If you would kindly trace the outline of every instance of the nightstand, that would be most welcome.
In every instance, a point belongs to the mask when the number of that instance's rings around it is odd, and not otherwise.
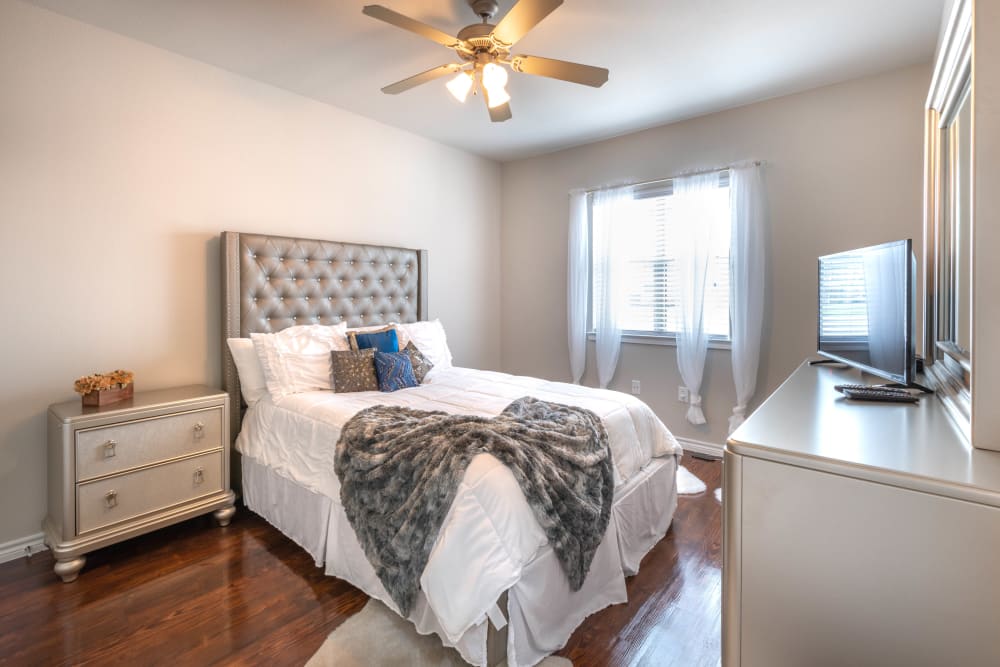
[[[156,391],[136,392],[132,399],[102,407],[82,407],[80,400],[51,405],[48,414],[48,515],[43,524],[45,541],[56,559],[54,570],[66,583],[76,579],[90,551],[211,511],[220,525],[226,526],[234,513],[234,496],[229,483],[229,395],[217,389],[197,385]]]

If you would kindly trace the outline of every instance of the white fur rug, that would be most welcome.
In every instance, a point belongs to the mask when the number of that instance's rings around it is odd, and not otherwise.
[[[307,663],[306,667],[465,667],[467,664],[454,649],[444,647],[436,635],[420,636],[411,623],[395,614],[379,601],[371,599],[361,611],[346,620],[331,633],[319,649]],[[572,663],[565,658],[550,656],[540,663],[540,667],[572,667]]]
[[[715,499],[721,504],[722,502],[722,490],[721,488],[717,488],[714,492]]]
[[[683,495],[690,495],[699,494],[705,492],[707,488],[704,482],[698,478],[683,466],[679,466],[677,470],[677,493]]]

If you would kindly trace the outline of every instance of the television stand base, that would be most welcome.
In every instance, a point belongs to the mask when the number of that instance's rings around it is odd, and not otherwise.
[[[809,366],[824,365],[829,365],[834,364],[841,365],[846,367],[849,365],[844,362],[839,361],[831,359],[821,359],[819,360],[810,360],[808,363]]]

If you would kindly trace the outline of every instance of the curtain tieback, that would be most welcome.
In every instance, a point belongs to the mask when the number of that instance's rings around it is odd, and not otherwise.
[[[705,424],[706,422],[704,415],[701,409],[702,398],[700,394],[691,392],[689,396],[689,408],[686,415],[687,420],[691,423],[696,425]]]

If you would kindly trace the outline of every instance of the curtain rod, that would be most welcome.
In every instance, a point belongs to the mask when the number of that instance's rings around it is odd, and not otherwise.
[[[747,160],[719,167],[705,168],[687,171],[682,172],[674,176],[664,178],[660,178],[644,181],[628,183],[614,184],[589,188],[582,190],[587,194],[609,189],[623,187],[632,187],[650,185],[667,182],[679,177],[724,171],[743,166],[763,166],[767,163],[762,160]]]

